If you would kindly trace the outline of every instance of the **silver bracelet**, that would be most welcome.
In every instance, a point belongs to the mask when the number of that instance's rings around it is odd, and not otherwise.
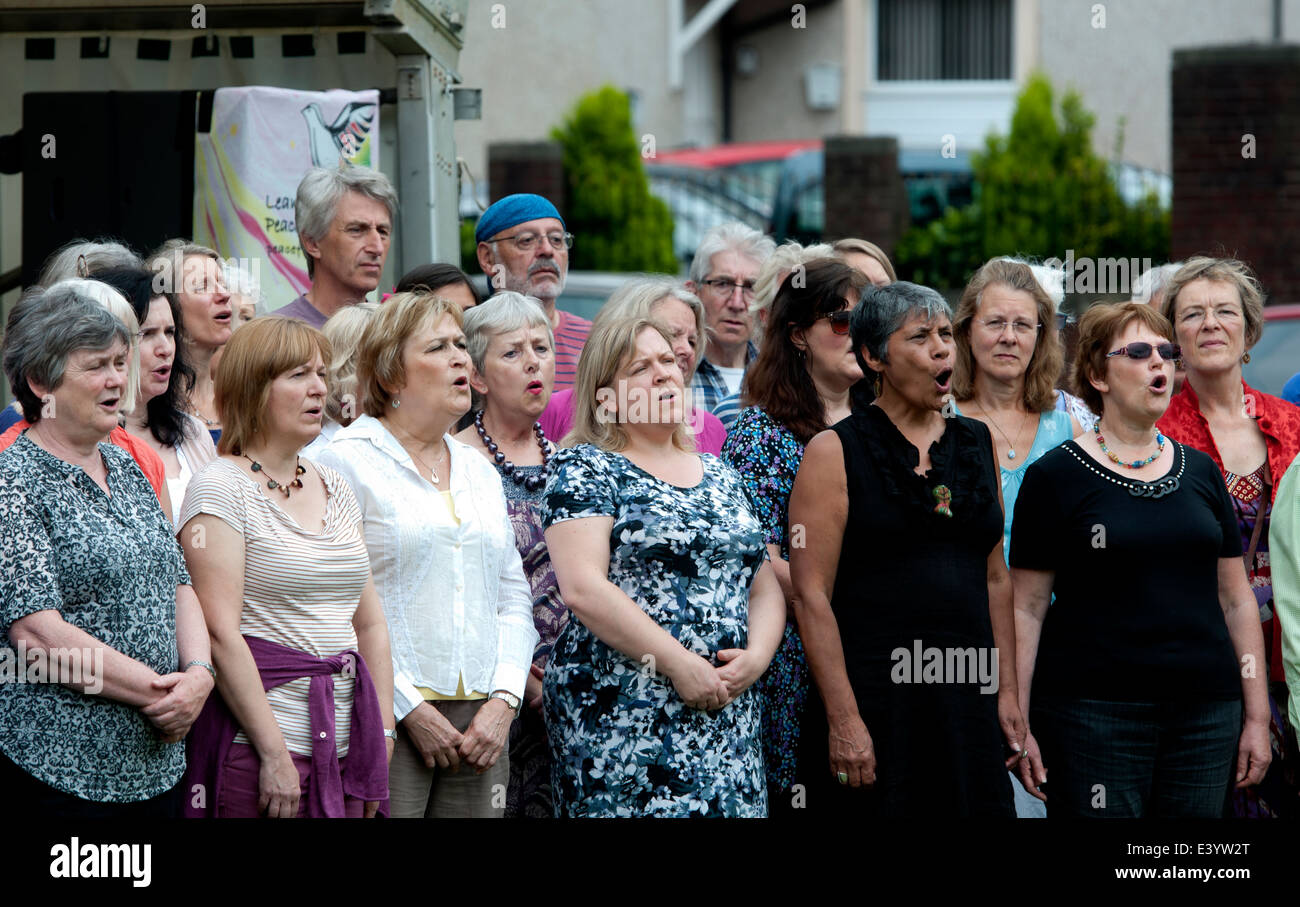
[[[384,736],[389,739],[396,741],[397,739],[397,733],[395,729],[384,729]]]
[[[196,660],[192,660],[184,666],[184,671],[188,671],[189,668],[196,665],[201,667],[208,671],[215,684],[216,678],[216,672],[212,665],[206,662]]]

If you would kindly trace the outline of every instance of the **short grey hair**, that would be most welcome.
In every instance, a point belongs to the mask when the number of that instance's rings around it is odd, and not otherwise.
[[[316,242],[325,236],[336,215],[338,204],[348,191],[353,191],[384,204],[388,211],[391,226],[396,224],[398,198],[393,186],[382,172],[366,167],[343,164],[337,169],[311,167],[298,185],[295,202],[295,221],[300,243],[304,238]],[[306,254],[304,248],[309,276],[314,276],[314,258]]]
[[[864,288],[860,302],[853,310],[850,322],[851,339],[864,373],[869,371],[861,353],[864,346],[873,358],[887,363],[888,339],[913,316],[922,315],[928,321],[941,316],[953,319],[952,311],[945,298],[934,289],[905,281],[898,281],[878,287],[869,284]]]
[[[463,329],[466,336],[467,350],[476,371],[482,374],[487,350],[493,335],[544,326],[553,348],[554,341],[551,325],[540,302],[536,298],[511,291],[502,291],[484,302],[465,311]]]
[[[128,375],[126,387],[122,395],[119,410],[124,413],[133,412],[139,397],[139,348],[140,326],[134,308],[121,292],[108,284],[94,279],[70,278],[55,284],[48,289],[70,289],[98,304],[121,322],[128,331]]]
[[[50,287],[61,280],[69,278],[90,276],[96,273],[113,268],[141,268],[143,263],[140,256],[123,244],[112,239],[102,239],[95,241],[76,239],[56,250],[46,261],[37,284],[43,287]]]
[[[673,278],[651,275],[644,275],[628,281],[618,287],[610,296],[597,315],[602,321],[616,319],[653,319],[653,309],[666,298],[673,298],[687,305],[695,317],[699,351],[696,358],[696,366],[704,355],[704,346],[707,341],[707,323],[705,311],[701,300]],[[693,375],[683,375],[683,379],[689,385]]]
[[[776,249],[775,242],[760,231],[740,222],[727,222],[709,229],[704,235],[697,249],[689,270],[689,279],[697,284],[708,277],[713,256],[723,252],[732,251],[753,261],[761,267]]]
[[[230,293],[246,296],[253,300],[255,315],[261,314],[265,306],[265,299],[262,290],[256,261],[247,263],[243,260],[231,258],[222,263],[225,285]]]
[[[12,391],[22,407],[24,418],[33,425],[40,421],[43,402],[30,387],[29,380],[52,391],[60,386],[65,376],[69,356],[79,350],[103,351],[118,342],[130,350],[130,338],[126,326],[104,307],[72,285],[65,284],[48,289],[34,288],[23,297],[10,314],[3,346],[3,367]]]
[[[1131,300],[1150,304],[1153,298],[1162,293],[1173,277],[1186,262],[1180,261],[1154,266],[1133,279],[1131,291]]]

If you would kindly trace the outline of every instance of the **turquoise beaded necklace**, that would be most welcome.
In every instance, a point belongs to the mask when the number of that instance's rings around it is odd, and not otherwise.
[[[1121,466],[1132,469],[1139,469],[1155,461],[1163,451],[1166,439],[1158,430],[1156,435],[1157,445],[1157,451],[1146,459],[1140,461],[1128,462],[1123,461],[1114,453],[1107,448],[1104,438],[1100,432],[1100,419],[1093,427],[1096,438],[1103,452],[1115,463]]]

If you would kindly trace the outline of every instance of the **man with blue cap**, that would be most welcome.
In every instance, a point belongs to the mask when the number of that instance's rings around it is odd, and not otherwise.
[[[494,292],[508,290],[537,298],[550,320],[555,342],[555,392],[571,387],[575,381],[577,360],[591,327],[590,321],[557,309],[556,302],[563,290],[568,267],[568,251],[574,241],[556,207],[547,199],[536,194],[520,193],[504,197],[490,206],[479,219],[475,233],[478,261]]]

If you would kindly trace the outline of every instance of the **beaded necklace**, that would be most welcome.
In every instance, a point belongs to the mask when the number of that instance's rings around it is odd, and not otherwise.
[[[267,489],[272,490],[278,490],[288,499],[293,489],[303,489],[302,476],[306,471],[300,462],[300,458],[295,457],[295,478],[287,484],[280,483],[269,476],[260,462],[254,460],[241,451],[240,455],[249,460],[253,472],[260,473],[267,478]]]
[[[479,410],[475,417],[474,424],[477,432],[485,447],[492,456],[495,465],[502,474],[512,478],[516,485],[522,485],[528,492],[535,492],[541,488],[546,481],[545,476],[549,469],[551,458],[546,437],[540,423],[535,423],[533,427],[534,433],[542,455],[542,475],[526,475],[500,451],[498,446],[486,431],[483,425],[484,410]]]
[[[1100,432],[1100,419],[1093,427],[1094,433],[1102,451],[1115,463],[1121,466],[1132,469],[1139,469],[1153,462],[1162,454],[1165,444],[1165,437],[1157,430],[1156,434],[1157,448],[1155,453],[1141,461],[1126,462],[1122,460],[1114,453],[1107,448],[1104,438]]]

